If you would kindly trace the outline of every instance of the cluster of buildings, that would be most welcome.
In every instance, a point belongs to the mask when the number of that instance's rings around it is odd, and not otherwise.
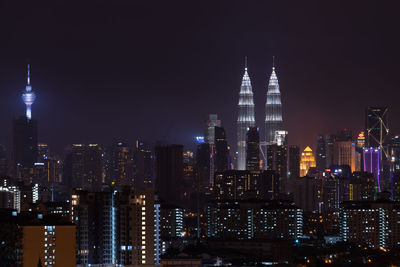
[[[239,93],[236,148],[231,150],[224,127],[216,114],[211,114],[205,124],[204,136],[197,136],[196,151],[185,150],[183,145],[159,143],[153,145],[139,140],[132,146],[120,140],[115,140],[108,146],[97,144],[71,144],[62,157],[54,155],[46,144],[38,142],[38,123],[32,116],[32,106],[36,97],[30,82],[30,70],[28,65],[28,78],[23,100],[26,105],[26,115],[13,120],[13,155],[10,161],[4,147],[0,145],[0,211],[4,214],[0,221],[1,227],[11,227],[15,245],[10,246],[14,261],[27,266],[123,266],[150,265],[187,265],[192,259],[172,254],[173,249],[183,251],[187,246],[205,243],[219,253],[212,264],[221,264],[225,248],[243,251],[250,254],[258,251],[257,257],[268,255],[270,263],[286,263],[290,261],[290,255],[278,251],[311,243],[320,246],[328,246],[338,242],[346,242],[374,249],[390,249],[400,244],[399,216],[400,186],[400,137],[389,135],[386,107],[367,107],[366,128],[355,137],[349,130],[318,136],[315,153],[307,146],[302,152],[299,147],[288,143],[288,132],[284,129],[279,85],[274,66],[268,84],[263,137],[256,125],[252,86],[246,65]]]

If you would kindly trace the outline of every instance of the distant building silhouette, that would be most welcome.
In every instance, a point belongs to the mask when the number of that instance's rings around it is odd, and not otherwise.
[[[246,169],[249,170],[260,170],[260,138],[259,129],[256,127],[250,127],[247,132],[246,143]]]
[[[225,129],[222,127],[215,127],[215,138],[214,147],[215,145],[214,153],[215,151],[214,160],[214,171],[217,172],[224,171],[229,169],[229,150]]]
[[[14,158],[13,162],[14,164],[13,168],[15,177],[24,180],[24,182],[28,183],[32,182],[32,176],[28,174],[33,173],[28,169],[33,169],[35,161],[37,163],[38,153],[38,133],[37,120],[31,119],[30,120],[23,116],[18,119],[13,120],[13,154]]]
[[[156,165],[156,181],[155,185],[156,192],[160,198],[172,204],[178,205],[182,205],[183,195],[183,145],[156,145],[155,149]]]

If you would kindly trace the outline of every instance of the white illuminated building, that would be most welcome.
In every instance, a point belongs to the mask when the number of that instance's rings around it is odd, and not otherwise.
[[[22,95],[23,102],[25,103],[26,107],[26,116],[28,120],[31,120],[32,116],[31,107],[34,102],[36,98],[36,96],[32,89],[30,82],[30,66],[28,63],[27,80],[27,85],[26,85],[24,93]]]
[[[238,108],[237,133],[237,150],[238,154],[237,159],[237,170],[246,170],[246,138],[247,128],[256,126],[255,125],[254,104],[252,88],[250,79],[247,70],[247,59],[244,73],[240,90]]]
[[[276,131],[282,130],[283,125],[282,110],[281,98],[278,80],[277,76],[275,72],[275,67],[273,66],[271,75],[269,81],[267,95],[266,103],[265,128],[266,133],[265,134],[266,139],[265,140],[267,143],[275,141],[275,135]]]

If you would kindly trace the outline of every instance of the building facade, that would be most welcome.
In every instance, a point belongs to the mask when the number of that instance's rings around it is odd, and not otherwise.
[[[213,190],[215,195],[215,199],[222,200],[226,199],[233,200],[247,199],[250,198],[266,199],[270,200],[278,198],[279,192],[279,174],[274,171],[245,171],[232,170],[228,171],[215,173],[215,178]]]
[[[303,218],[303,211],[291,202],[254,200],[243,200],[239,201],[217,201],[210,203],[207,208],[207,223],[208,227],[207,232],[208,237],[219,238],[227,240],[266,239],[285,239],[294,240],[302,236]]]
[[[376,201],[355,201],[343,202],[341,206],[340,219],[340,234],[343,241],[375,249],[383,248],[385,249],[394,247],[400,245],[400,227],[398,222],[400,219],[400,207],[398,202],[394,202],[387,200],[378,200]]]

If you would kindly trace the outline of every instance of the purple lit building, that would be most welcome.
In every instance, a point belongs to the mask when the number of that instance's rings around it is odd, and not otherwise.
[[[372,173],[376,180],[377,181],[378,191],[379,192],[381,191],[380,170],[381,167],[380,156],[381,151],[380,148],[366,148],[363,150],[364,170],[366,172]]]

